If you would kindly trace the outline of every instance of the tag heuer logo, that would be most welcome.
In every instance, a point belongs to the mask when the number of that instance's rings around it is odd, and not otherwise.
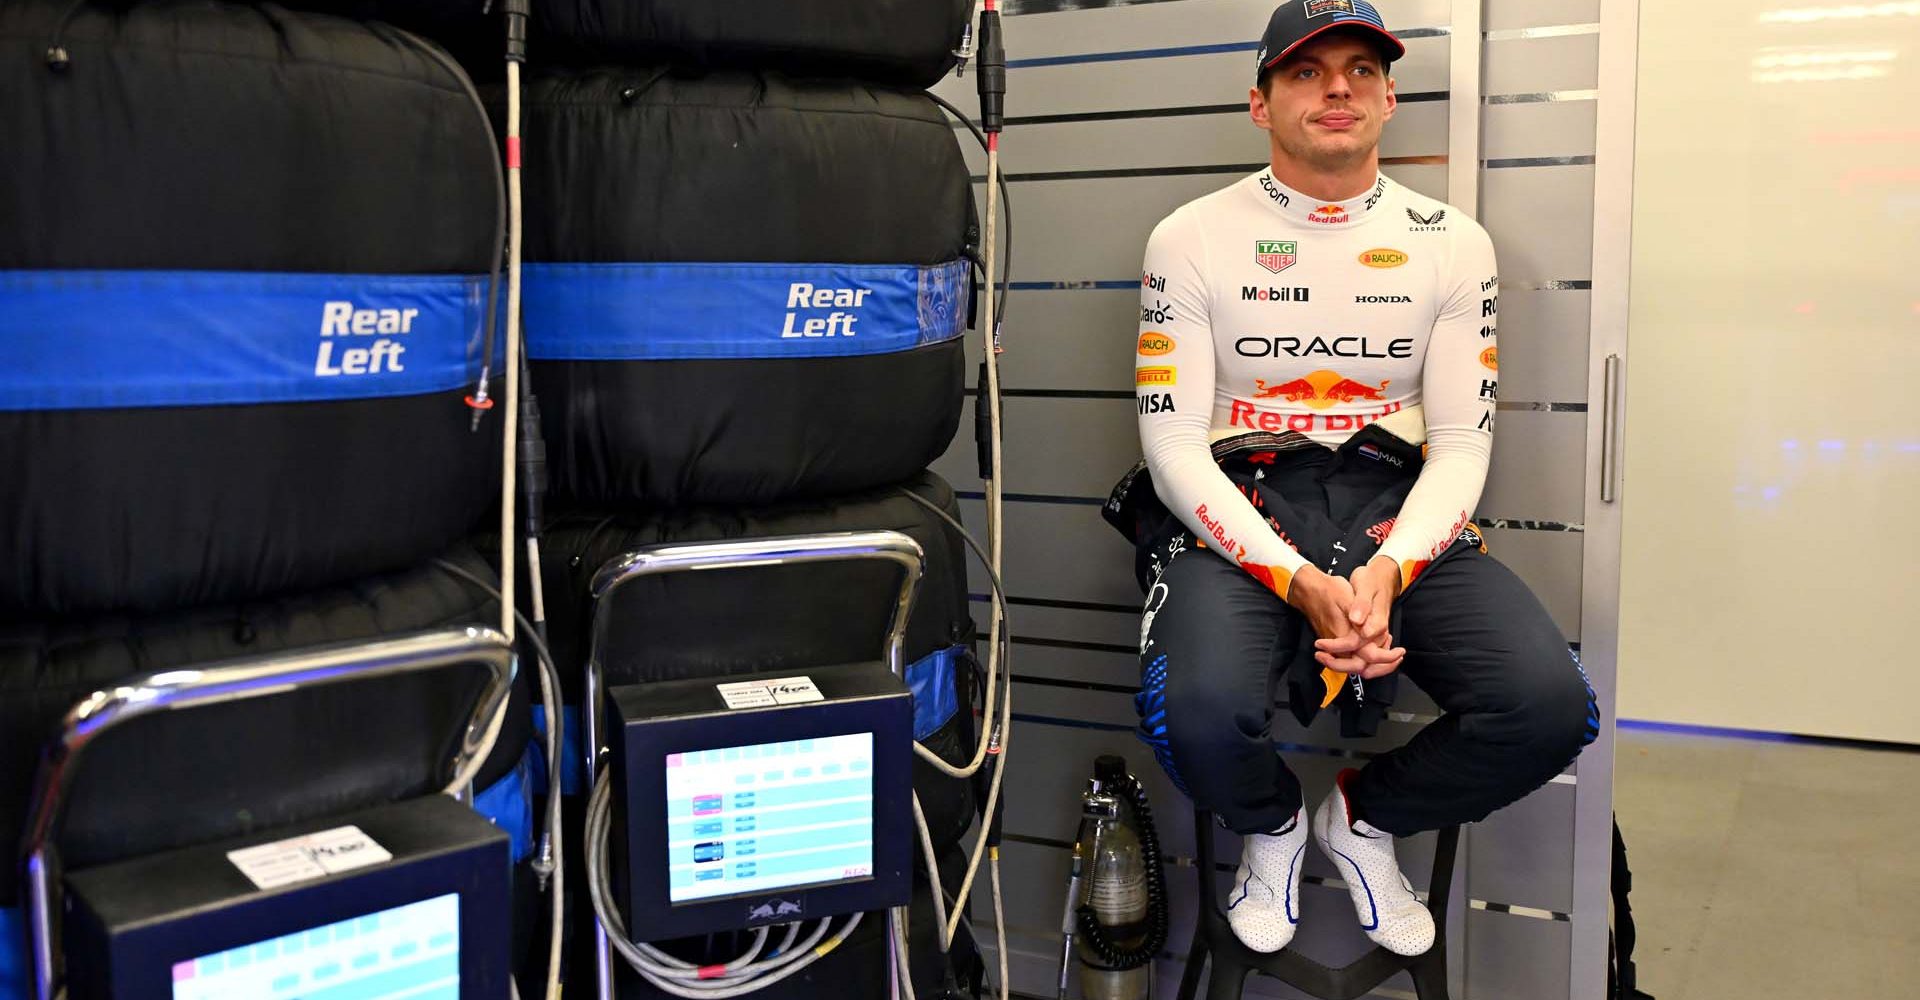
[[[1297,244],[1293,241],[1256,241],[1255,254],[1255,262],[1271,273],[1277,274],[1294,264],[1297,260]]]

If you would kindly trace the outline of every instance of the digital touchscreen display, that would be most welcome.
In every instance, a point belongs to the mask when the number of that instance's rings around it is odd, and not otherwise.
[[[770,891],[869,876],[873,873],[873,736],[870,732],[670,754],[665,761],[666,815],[670,902],[677,903]]]
[[[230,1000],[243,997],[273,1000],[459,1000],[459,894],[449,894],[206,955],[173,965],[173,1000]]]

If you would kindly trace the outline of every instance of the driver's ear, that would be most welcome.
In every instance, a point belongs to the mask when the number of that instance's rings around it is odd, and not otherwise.
[[[1386,104],[1383,122],[1391,120],[1397,107],[1397,95],[1395,90],[1396,82],[1392,76],[1388,74],[1386,89]]]
[[[1249,98],[1249,106],[1250,118],[1256,126],[1263,130],[1271,130],[1270,112],[1265,97],[1258,85],[1250,89]]]

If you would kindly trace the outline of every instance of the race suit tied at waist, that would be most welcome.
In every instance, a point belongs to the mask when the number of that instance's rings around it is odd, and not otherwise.
[[[1370,424],[1334,450],[1296,433],[1252,433],[1224,439],[1212,445],[1214,461],[1277,533],[1323,572],[1344,577],[1367,562],[1384,542],[1423,465],[1422,448]],[[1135,575],[1144,594],[1176,551],[1206,547],[1160,500],[1143,460],[1120,479],[1103,508],[1103,518],[1135,545]],[[1372,736],[1395,696],[1398,677],[1392,675],[1368,681],[1349,676],[1337,693],[1343,736]],[[1314,631],[1302,627],[1299,647],[1289,661],[1285,680],[1290,708],[1302,725],[1309,725],[1335,692],[1313,656]],[[1484,541],[1469,523],[1445,549],[1434,556],[1432,565],[1468,552],[1484,552]],[[1389,630],[1400,635],[1400,609],[1396,602]]]

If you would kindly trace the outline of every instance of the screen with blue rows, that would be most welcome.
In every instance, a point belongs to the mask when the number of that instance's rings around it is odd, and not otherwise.
[[[459,993],[459,894],[450,894],[176,963],[173,968],[173,1000],[229,1000],[242,997],[274,1000],[457,1000]]]
[[[670,902],[677,903],[868,877],[873,873],[873,733],[854,734],[670,754],[666,761],[666,812]]]

